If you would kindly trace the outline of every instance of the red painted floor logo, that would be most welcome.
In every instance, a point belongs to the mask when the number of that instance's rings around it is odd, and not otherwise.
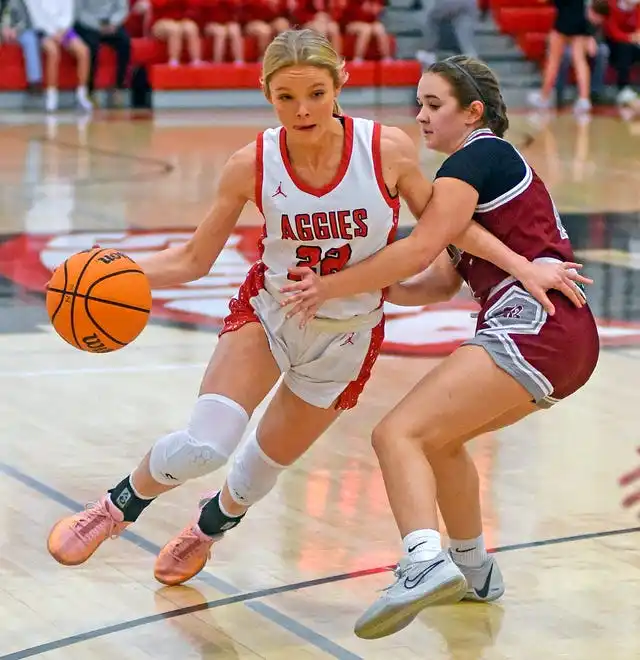
[[[191,232],[168,231],[146,232],[101,232],[50,236],[23,236],[9,240],[0,246],[0,274],[30,290],[41,291],[53,270],[68,257],[97,243],[104,247],[116,247],[136,259],[168,247],[183,243],[189,239]],[[236,293],[256,255],[259,228],[242,228],[234,232],[208,275],[195,282],[174,288],[154,290],[154,317],[217,329],[228,312],[228,302]],[[436,356],[448,354],[463,341],[473,335],[476,320],[470,314],[478,308],[470,299],[458,298],[446,304],[415,308],[399,307],[387,303],[385,308],[387,319],[383,351],[387,353],[421,356]],[[637,345],[640,341],[640,324],[616,322],[598,323],[603,345]]]

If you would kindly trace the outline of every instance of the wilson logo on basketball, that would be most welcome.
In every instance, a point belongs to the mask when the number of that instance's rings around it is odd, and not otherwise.
[[[164,231],[160,232],[121,232],[74,234],[62,236],[24,236],[11,239],[0,246],[0,274],[32,291],[44,292],[44,286],[57,266],[70,256],[96,244],[113,251],[99,256],[106,258],[119,253],[135,261],[162,249],[184,243],[191,237],[191,232]],[[228,312],[228,302],[235,294],[257,256],[257,242],[262,228],[238,228],[230,238],[210,272],[198,281],[174,288],[153,290],[152,318],[161,318],[178,323],[218,330]],[[423,356],[446,355],[474,334],[475,320],[470,314],[478,309],[473,300],[460,297],[448,303],[414,308],[385,304],[386,321],[385,340],[382,349],[384,353]],[[598,322],[602,344],[615,346],[640,344],[640,325],[622,321]],[[100,350],[95,338],[90,331],[82,334],[84,339]]]
[[[85,346],[89,352],[98,353],[106,353],[111,351],[111,349],[107,348],[97,335],[98,334],[94,334],[82,338],[82,342]]]
[[[132,263],[134,261],[129,257],[121,252],[112,252],[97,259],[102,263],[107,265],[111,263],[120,259],[125,259]]]

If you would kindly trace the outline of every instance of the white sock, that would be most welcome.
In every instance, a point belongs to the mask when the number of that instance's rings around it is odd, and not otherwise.
[[[469,567],[479,567],[488,559],[488,555],[482,533],[479,537],[467,540],[462,540],[450,539],[451,554],[455,563],[461,565]]]
[[[135,496],[142,500],[151,500],[155,499],[155,496],[142,496],[137,490],[133,482],[133,478],[134,472],[132,472],[129,477],[129,482]]]
[[[221,513],[228,518],[240,518],[242,514],[238,515],[229,513],[223,505],[221,494],[221,491],[218,498],[218,502]]]
[[[438,531],[431,529],[421,529],[411,532],[403,538],[403,545],[405,553],[414,561],[429,561],[439,554],[442,550],[441,536]]]

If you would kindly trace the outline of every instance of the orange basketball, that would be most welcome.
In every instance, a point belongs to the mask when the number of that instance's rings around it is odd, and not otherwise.
[[[147,324],[152,302],[151,290],[146,276],[133,259],[115,249],[94,248],[71,256],[55,270],[47,287],[46,306],[50,320],[57,333],[70,344],[81,350],[94,353],[105,353],[117,350],[129,344],[140,334]]]

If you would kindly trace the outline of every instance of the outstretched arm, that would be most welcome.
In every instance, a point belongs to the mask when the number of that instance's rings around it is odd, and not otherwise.
[[[447,245],[454,243],[473,254],[493,263],[518,279],[533,296],[540,301],[550,315],[556,312],[545,291],[556,288],[569,298],[578,308],[584,304],[584,298],[576,289],[573,282],[592,283],[589,279],[576,273],[581,264],[534,264],[512,251],[488,231],[472,223],[472,217],[478,202],[478,193],[474,187],[462,180],[451,177],[441,177],[433,184],[430,199],[428,187],[423,194],[422,203],[427,203],[411,235],[392,244],[365,260],[340,272],[320,278],[306,268],[290,269],[300,280],[294,284],[283,287],[282,292],[291,294],[283,304],[293,305],[288,316],[301,312],[304,320],[312,316],[326,299],[340,297],[348,297],[360,293],[384,289],[395,282],[402,281],[426,269]],[[403,153],[401,141],[395,146],[402,165],[397,171],[397,189],[408,199],[414,199],[414,203],[409,203],[412,210],[419,209],[420,203],[416,202],[417,163],[411,164],[408,146]]]
[[[188,242],[179,246],[168,248],[138,262],[148,279],[152,288],[171,287],[198,279],[207,274],[220,253],[233,229],[246,202],[253,198],[253,190],[255,178],[255,142],[235,153],[227,162],[222,171],[213,205],[205,220],[199,225]]]
[[[381,132],[381,150],[383,165],[391,170],[391,177],[397,181],[396,187],[399,194],[404,199],[415,219],[420,220],[433,194],[434,185],[423,173],[420,166],[418,152],[411,138],[399,128],[384,126]],[[475,221],[471,220],[467,226],[456,239],[456,246],[475,256],[491,262],[511,275],[519,279],[530,263],[526,258],[519,255]],[[474,190],[475,200],[469,218],[470,219],[477,202],[477,194]]]

